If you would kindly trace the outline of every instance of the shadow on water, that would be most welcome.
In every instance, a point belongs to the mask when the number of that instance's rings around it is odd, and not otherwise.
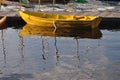
[[[103,30],[103,29],[112,30],[120,30],[120,18],[103,18],[99,26],[99,28]]]
[[[15,29],[20,29],[23,25],[27,24],[20,18],[22,17],[16,17],[18,18],[14,17],[7,17],[6,24],[7,27],[11,27]]]

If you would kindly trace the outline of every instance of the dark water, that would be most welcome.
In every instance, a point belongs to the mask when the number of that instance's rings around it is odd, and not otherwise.
[[[119,80],[120,78],[120,39],[119,34],[120,36],[120,30],[118,29],[113,29],[109,30],[105,29],[87,30],[76,30],[60,29],[56,31],[56,34],[52,33],[53,29],[48,29],[34,28],[33,31],[32,31],[25,26],[24,30],[21,28],[8,27],[5,29],[0,30],[0,80]]]

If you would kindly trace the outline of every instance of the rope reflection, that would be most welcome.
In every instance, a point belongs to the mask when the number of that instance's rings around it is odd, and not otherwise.
[[[4,30],[1,30],[1,34],[2,46],[2,50],[4,57],[4,62],[6,65],[6,50],[4,37]]]

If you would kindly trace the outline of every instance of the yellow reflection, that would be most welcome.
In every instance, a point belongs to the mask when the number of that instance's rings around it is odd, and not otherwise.
[[[20,32],[20,36],[33,36],[31,37],[38,36],[36,37],[43,36],[48,36],[55,37],[53,36],[58,37],[72,37],[83,38],[87,38],[98,39],[102,37],[102,34],[99,28],[91,29],[87,30],[89,29],[85,29],[73,28],[62,28],[64,27],[60,28],[57,28],[55,32],[54,33],[54,28],[50,27],[45,27],[45,25],[43,26],[37,26],[26,24],[27,25],[23,26],[22,30]]]

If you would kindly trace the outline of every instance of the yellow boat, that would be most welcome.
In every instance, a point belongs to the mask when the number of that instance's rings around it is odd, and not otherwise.
[[[19,35],[23,37],[25,36],[28,37],[26,36],[31,37],[38,37],[38,38],[42,36],[57,37],[70,37],[79,38],[77,39],[81,38],[85,38],[100,39],[102,36],[102,34],[99,28],[91,29],[87,29],[89,30],[84,29],[70,28],[67,27],[66,29],[66,27],[57,29],[55,32],[56,33],[53,33],[54,29],[54,27],[45,27],[44,25],[44,27],[32,25],[26,24],[27,25],[23,26],[22,30],[21,30]]]
[[[99,26],[97,25],[99,25],[101,21],[101,17],[97,16],[80,16],[70,15],[66,15],[51,13],[39,12],[25,11],[19,10],[19,13],[23,20],[28,24],[40,26],[41,25],[46,25],[46,27],[79,27],[83,28],[81,27],[88,28],[95,28]]]

